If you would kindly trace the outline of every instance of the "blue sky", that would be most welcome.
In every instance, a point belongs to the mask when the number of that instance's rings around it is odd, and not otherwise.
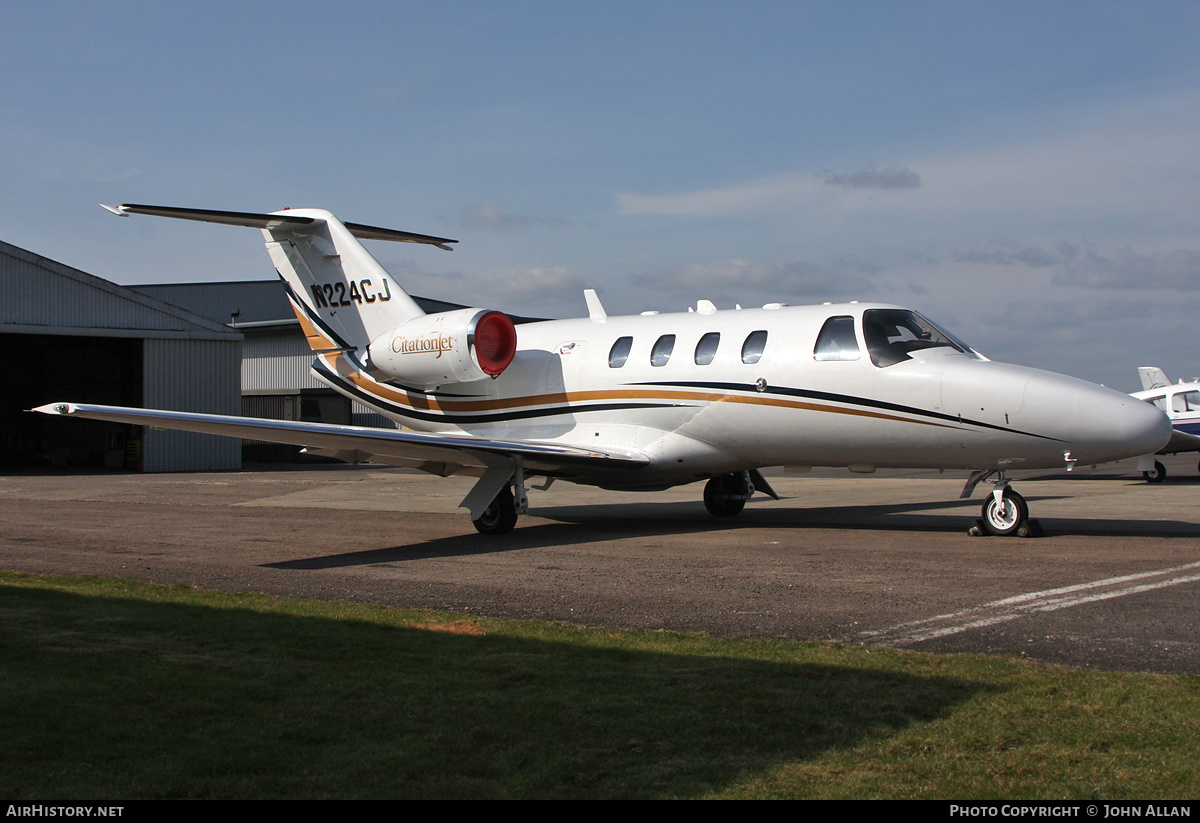
[[[597,287],[610,313],[682,309],[704,297],[724,307],[855,299],[900,303],[922,311],[990,356],[1136,390],[1136,365],[1160,365],[1173,377],[1200,375],[1194,347],[1200,262],[1200,4],[1180,2],[603,2],[317,3],[313,2],[95,3],[4,2],[5,48],[0,51],[0,239],[123,284],[273,277],[256,231],[142,218],[118,221],[95,204],[132,202],[255,211],[304,206],[330,208],[343,219],[458,238],[455,252],[372,242],[371,251],[414,293],[526,314],[574,316],[584,313],[581,288]]]

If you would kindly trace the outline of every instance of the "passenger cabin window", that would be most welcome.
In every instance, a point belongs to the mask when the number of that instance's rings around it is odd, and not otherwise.
[[[748,364],[753,364],[759,361],[763,353],[768,333],[764,330],[757,330],[748,335],[742,347],[741,356],[742,362]]]
[[[609,364],[611,368],[621,368],[626,362],[631,349],[633,338],[630,336],[625,336],[618,339],[611,348],[609,356]]]
[[[838,316],[827,319],[818,336],[814,349],[814,359],[818,361],[853,361],[860,359],[861,353],[854,331],[854,318],[850,316]]]
[[[915,313],[904,309],[875,309],[864,312],[863,325],[864,337],[872,362],[881,368],[886,367],[911,359],[910,352],[940,347],[944,347],[976,357],[971,350]]]
[[[698,365],[709,365],[713,360],[720,341],[720,333],[714,332],[710,332],[705,334],[697,344],[694,356],[695,363]]]
[[[651,365],[658,367],[665,366],[669,360],[672,353],[675,340],[675,335],[669,334],[660,337],[655,343],[651,353]]]

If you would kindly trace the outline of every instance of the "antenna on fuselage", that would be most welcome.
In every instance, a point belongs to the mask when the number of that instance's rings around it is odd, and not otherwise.
[[[607,314],[595,290],[590,288],[584,290],[585,299],[589,312],[589,318],[595,323],[604,323],[607,317]]]

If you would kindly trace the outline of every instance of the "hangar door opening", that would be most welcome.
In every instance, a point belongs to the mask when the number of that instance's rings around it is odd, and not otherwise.
[[[64,401],[141,407],[143,394],[143,340],[135,337],[114,337],[8,334],[4,335],[11,378],[0,382],[0,465],[137,469],[141,458],[141,427],[90,420],[67,420],[25,411],[48,402]]]

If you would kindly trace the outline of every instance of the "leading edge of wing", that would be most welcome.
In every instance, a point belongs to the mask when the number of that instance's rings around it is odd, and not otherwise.
[[[564,466],[621,469],[633,469],[647,465],[650,459],[640,452],[576,447],[535,441],[514,441],[462,435],[438,434],[331,424],[276,420],[150,409],[58,402],[43,405],[30,410],[50,415],[68,416],[275,442],[341,452],[355,452],[367,458],[394,458],[406,461],[440,461],[485,468],[496,465],[497,460],[520,458],[527,469],[552,471]]]

